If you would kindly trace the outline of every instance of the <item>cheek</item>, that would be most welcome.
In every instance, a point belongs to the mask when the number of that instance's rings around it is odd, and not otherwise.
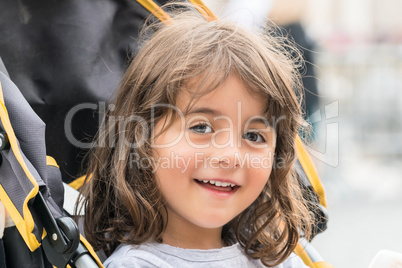
[[[160,148],[167,149],[173,147],[179,143],[180,143],[183,135],[182,135],[173,129],[171,127],[164,132],[158,136],[157,136],[153,142],[153,147],[156,148]]]
[[[154,149],[155,167],[156,174],[159,180],[167,180],[172,181],[183,180],[186,175],[190,173],[195,167],[195,154],[183,140],[171,146],[166,148],[158,148]]]
[[[261,190],[263,189],[269,178],[271,173],[271,169],[261,168],[259,169],[253,169],[253,171],[251,175],[251,178],[254,178],[251,183],[253,183],[255,187]]]
[[[176,204],[179,199],[179,203],[184,201],[180,198],[188,187],[191,182],[192,184],[191,174],[194,169],[194,163],[192,155],[187,152],[189,151],[183,150],[183,146],[175,148],[169,148],[165,150],[158,150],[159,155],[156,159],[155,175],[159,188],[167,202],[171,204]]]
[[[265,150],[262,152],[254,153],[249,155],[248,162],[248,168],[253,172],[261,176],[265,175],[266,176],[270,174],[273,167],[274,161],[274,150],[268,149],[270,150]]]
[[[262,190],[266,184],[267,183],[272,171],[274,159],[270,154],[264,154],[262,155],[256,155],[255,154],[253,158],[251,158],[249,172],[249,177],[252,178],[250,181],[254,188],[257,192]]]

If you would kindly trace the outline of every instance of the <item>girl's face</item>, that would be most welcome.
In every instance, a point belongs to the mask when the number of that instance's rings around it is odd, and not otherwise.
[[[168,216],[168,223],[166,232],[173,232],[178,240],[181,234],[188,236],[189,232],[200,232],[214,229],[220,232],[222,227],[252,204],[260,194],[266,184],[271,172],[275,149],[276,135],[273,127],[268,124],[263,113],[267,109],[260,97],[251,95],[240,80],[236,76],[231,76],[222,85],[215,90],[199,98],[187,113],[177,117],[169,128],[160,133],[165,120],[159,121],[155,127],[155,134],[161,134],[154,139],[154,159],[156,166],[156,177],[163,196],[167,202]],[[177,102],[177,109],[184,112],[193,97],[189,92],[183,91]]]

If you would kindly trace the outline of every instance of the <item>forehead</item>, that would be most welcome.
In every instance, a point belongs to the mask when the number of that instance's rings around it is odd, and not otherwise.
[[[233,116],[240,115],[243,117],[250,117],[258,115],[263,116],[266,110],[266,99],[256,94],[252,93],[237,76],[232,75],[225,79],[219,86],[212,90],[205,89],[198,90],[199,84],[198,82],[189,83],[185,90],[182,91],[177,100],[177,107],[185,114],[195,111],[213,111],[217,113],[216,116],[223,115]]]

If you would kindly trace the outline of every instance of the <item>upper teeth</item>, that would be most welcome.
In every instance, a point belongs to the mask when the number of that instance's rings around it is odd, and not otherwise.
[[[209,180],[202,180],[196,179],[201,182],[213,184],[213,185],[223,187],[228,187],[228,186],[232,187],[236,186],[236,184],[228,183],[219,181]]]

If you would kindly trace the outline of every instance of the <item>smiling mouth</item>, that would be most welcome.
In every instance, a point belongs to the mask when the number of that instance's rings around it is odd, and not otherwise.
[[[212,189],[218,191],[227,192],[231,192],[238,189],[241,186],[236,185],[236,184],[218,181],[212,180],[208,180],[194,179],[195,182],[207,188]]]

